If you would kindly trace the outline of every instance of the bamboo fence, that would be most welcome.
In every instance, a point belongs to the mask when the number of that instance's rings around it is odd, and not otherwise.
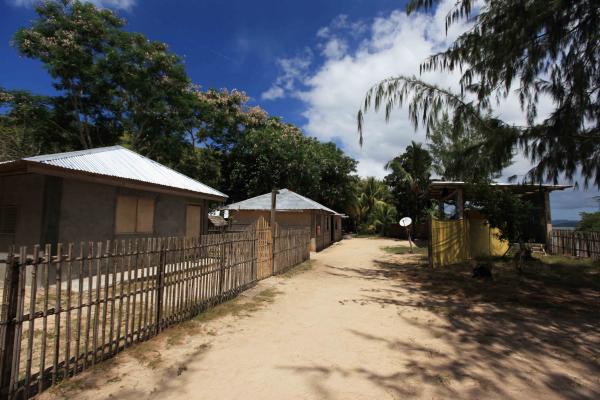
[[[1,298],[0,329],[0,397],[26,399],[65,378],[78,373],[116,354],[135,343],[149,339],[167,327],[190,318],[206,309],[235,296],[265,276],[265,268],[270,267],[269,275],[280,273],[309,258],[309,229],[275,229],[274,242],[268,224],[254,224],[243,232],[204,235],[198,238],[154,238],[118,241],[79,243],[14,248],[8,253]],[[263,277],[258,273],[263,262]]]
[[[595,260],[600,260],[600,232],[579,232],[571,230],[561,229],[552,230],[551,237],[551,247],[550,252],[555,255],[564,255],[585,258],[591,258]]]

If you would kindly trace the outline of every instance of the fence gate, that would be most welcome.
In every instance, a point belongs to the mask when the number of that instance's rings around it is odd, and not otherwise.
[[[256,232],[256,239],[257,275],[257,279],[263,279],[272,275],[273,271],[273,265],[272,234],[269,222],[264,217],[260,217],[256,222],[251,225],[248,229],[254,229]]]

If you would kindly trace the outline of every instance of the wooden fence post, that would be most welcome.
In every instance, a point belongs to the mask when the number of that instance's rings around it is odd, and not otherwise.
[[[251,280],[256,282],[257,278],[257,253],[256,249],[258,241],[258,225],[256,225],[256,227],[252,233],[252,237],[251,256],[252,260],[251,273]]]
[[[430,215],[428,218],[428,263],[430,268],[434,268],[433,249],[433,217]]]
[[[225,252],[226,246],[225,247],[226,242],[225,238],[226,234],[223,234],[221,239],[221,247],[219,275],[219,297],[222,297],[223,292],[224,276],[226,260]]]
[[[155,330],[157,335],[161,331],[162,323],[162,313],[164,280],[165,266],[166,268],[167,251],[165,245],[165,240],[161,238],[159,246],[159,262],[157,267],[156,280],[157,278],[156,289],[156,298],[155,323],[156,325]]]
[[[9,249],[6,265],[5,278],[2,303],[3,308],[1,321],[4,325],[2,329],[0,355],[1,364],[0,365],[0,386],[1,390],[0,397],[4,398],[8,398],[12,367],[12,363],[16,325],[15,320],[17,315],[19,278],[19,260],[14,255],[14,246]]]

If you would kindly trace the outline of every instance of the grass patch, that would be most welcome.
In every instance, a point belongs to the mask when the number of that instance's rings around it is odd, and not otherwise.
[[[128,354],[138,361],[142,365],[151,369],[156,369],[162,362],[162,356],[160,351],[156,350],[157,346],[156,341],[150,341],[138,343],[133,346],[129,349]]]
[[[169,347],[184,344],[187,337],[194,335],[200,332],[200,323],[196,320],[192,319],[176,324],[164,331],[167,336],[166,344],[168,348]]]
[[[268,303],[272,303],[274,299],[280,292],[274,288],[267,288],[252,297],[248,299],[237,298],[218,305],[203,312],[194,318],[194,320],[204,323],[230,315],[238,317],[243,316],[248,316],[252,313],[261,309]]]
[[[281,275],[282,277],[286,278],[290,278],[308,271],[312,269],[312,261],[308,260],[290,269]]]
[[[385,246],[387,247],[382,247],[382,250],[388,253],[393,254],[410,254],[410,247],[404,246]],[[411,254],[423,255],[427,255],[427,248],[421,247],[413,246],[412,251],[414,252]]]

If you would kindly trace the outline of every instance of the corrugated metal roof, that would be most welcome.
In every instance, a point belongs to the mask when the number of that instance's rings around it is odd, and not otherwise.
[[[120,146],[113,146],[86,150],[22,158],[26,161],[94,174],[127,179],[205,194],[224,198],[228,196],[202,183],[139,154]]]
[[[277,195],[276,208],[279,211],[284,211],[301,210],[314,209],[323,210],[338,215],[342,215],[337,212],[315,201],[294,192],[288,189],[281,189]],[[221,209],[236,210],[271,210],[271,193],[267,193],[259,196],[225,206]]]

